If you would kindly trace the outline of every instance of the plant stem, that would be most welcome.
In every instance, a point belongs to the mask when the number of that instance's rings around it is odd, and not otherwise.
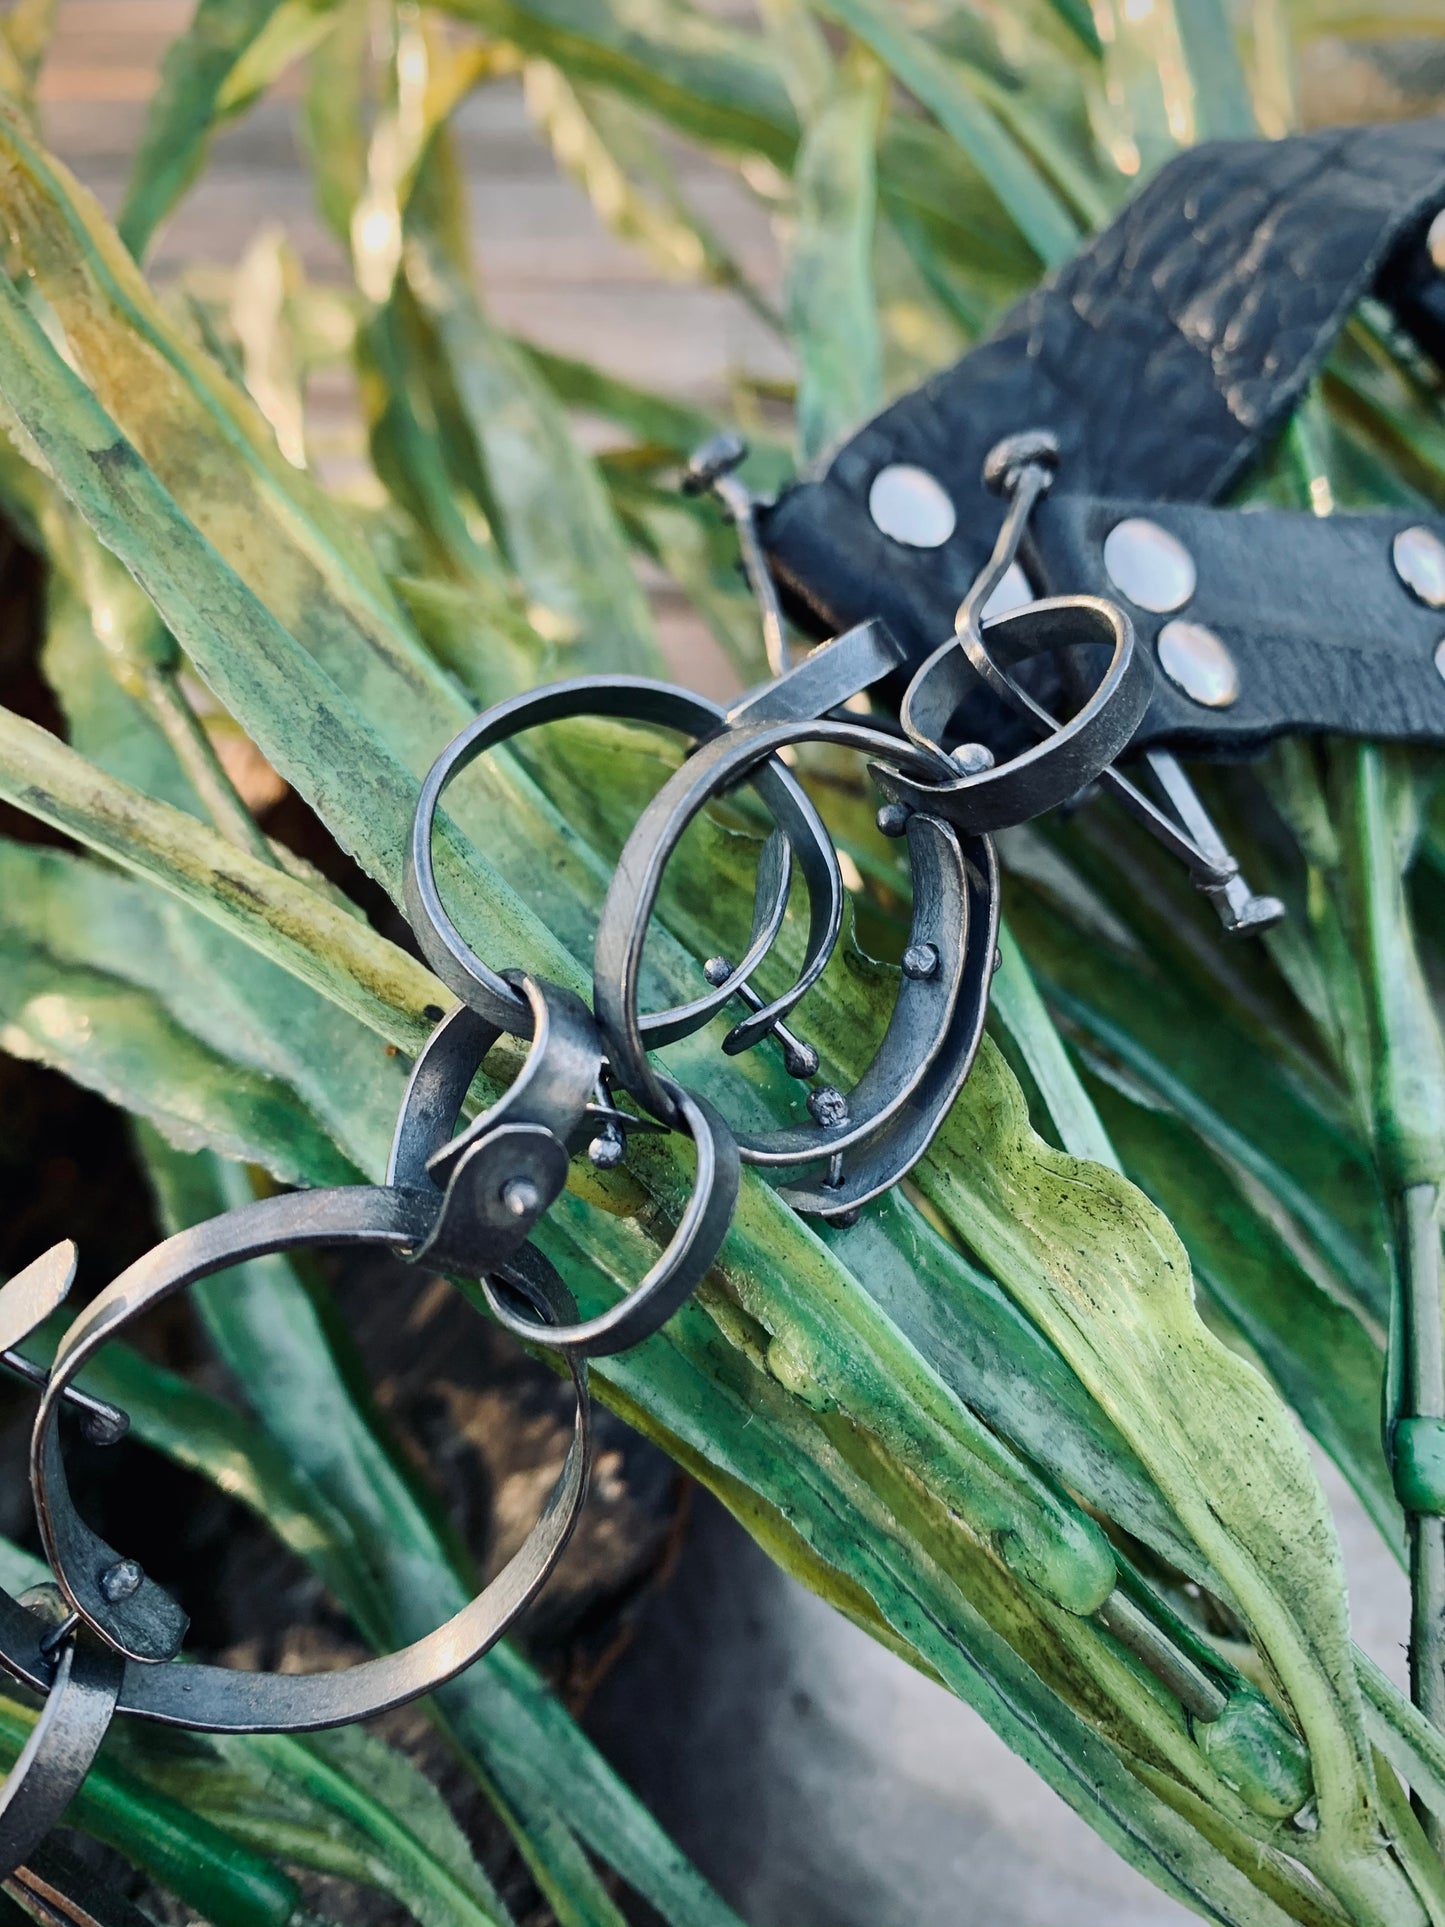
[[[1373,1133],[1381,1183],[1394,1208],[1400,1287],[1399,1310],[1403,1408],[1393,1419],[1392,1445],[1397,1493],[1408,1515],[1412,1593],[1411,1686],[1413,1701],[1436,1727],[1445,1727],[1445,1520],[1438,1516],[1445,1498],[1432,1471],[1429,1430],[1445,1419],[1445,1347],[1439,1207],[1445,1169],[1442,1115],[1445,1111],[1445,1048],[1422,971],[1404,881],[1412,844],[1414,797],[1408,764],[1376,746],[1358,747],[1350,790],[1361,961],[1371,1007],[1374,1050]]]
[[[1403,1302],[1406,1380],[1410,1416],[1445,1420],[1445,1319],[1441,1310],[1440,1186],[1428,1182],[1409,1185],[1402,1194],[1401,1246],[1404,1263]],[[1435,1727],[1445,1730],[1445,1519],[1436,1514],[1411,1513],[1408,1522],[1412,1600],[1410,1654],[1411,1698]],[[1445,1843],[1445,1829],[1416,1801],[1416,1810],[1437,1849]]]

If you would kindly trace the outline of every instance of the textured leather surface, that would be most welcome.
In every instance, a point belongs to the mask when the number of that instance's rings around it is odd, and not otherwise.
[[[1239,695],[1227,709],[1201,707],[1156,669],[1154,697],[1133,742],[1135,748],[1164,744],[1219,753],[1248,751],[1283,731],[1333,731],[1383,739],[1445,739],[1445,680],[1435,666],[1435,651],[1445,637],[1445,612],[1426,607],[1403,585],[1392,563],[1392,543],[1399,529],[1427,526],[1445,542],[1445,521],[1399,512],[1325,518],[1271,509],[1243,511],[1191,504],[1109,500],[1060,494],[1045,501],[1035,515],[1028,561],[1033,580],[1109,597],[1129,611],[1139,642],[1155,662],[1158,633],[1176,614],[1207,627],[1227,648],[1238,670]],[[1197,588],[1179,612],[1153,613],[1134,606],[1110,579],[1104,561],[1104,539],[1119,522],[1142,514],[1177,537],[1196,560]]]
[[[1432,215],[1445,203],[1445,120],[1325,132],[1279,142],[1210,143],[1179,156],[1095,239],[1010,312],[992,339],[878,416],[834,455],[823,478],[798,483],[764,516],[764,544],[793,607],[821,635],[879,615],[916,659],[950,632],[953,612],[989,551],[1002,510],[980,481],[985,454],[1002,435],[1045,426],[1058,436],[1063,456],[1055,493],[1203,503],[1219,497],[1279,428],[1360,298],[1373,290],[1389,301],[1426,350],[1445,360],[1445,296],[1422,243]],[[897,462],[920,465],[943,483],[959,514],[956,533],[939,549],[911,549],[880,533],[867,510],[868,491],[878,470]],[[1253,536],[1230,547],[1262,601],[1259,636],[1286,637],[1294,568],[1273,566],[1281,551],[1251,555]],[[1223,711],[1222,733],[1257,736],[1299,724],[1313,668],[1305,656],[1270,668],[1280,707],[1244,731]],[[1327,640],[1344,647],[1372,634],[1347,586]],[[1411,683],[1390,706],[1398,734],[1435,734],[1433,721],[1409,728]],[[1313,726],[1360,731],[1364,726],[1343,701]],[[1164,700],[1147,725],[1156,741],[1184,722]],[[1045,588],[1058,594],[1099,585],[1055,578]],[[1193,725],[1196,745],[1210,741],[1214,724]],[[1288,517],[1276,535],[1289,552]]]

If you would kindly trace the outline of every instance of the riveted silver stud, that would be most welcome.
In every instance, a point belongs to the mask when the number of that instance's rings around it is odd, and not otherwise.
[[[849,1123],[850,1119],[847,1101],[843,1094],[833,1086],[822,1086],[810,1093],[807,1100],[807,1107],[815,1123],[825,1129],[837,1129]]]
[[[1210,629],[1200,623],[1177,618],[1161,627],[1156,645],[1159,664],[1170,680],[1194,702],[1209,708],[1227,708],[1235,702],[1239,693],[1238,671],[1227,645]]]
[[[876,473],[869,490],[869,513],[879,530],[904,546],[927,549],[939,547],[950,539],[958,520],[952,501],[938,480],[924,468],[907,464],[891,464]]]
[[[1394,539],[1392,553],[1394,567],[1401,580],[1417,599],[1431,608],[1445,608],[1445,545],[1431,529],[1417,525],[1399,532]]]
[[[138,1591],[144,1580],[143,1568],[133,1559],[121,1559],[102,1571],[99,1580],[100,1590],[107,1603],[117,1604],[131,1597]]]
[[[1191,553],[1172,533],[1146,518],[1134,517],[1120,522],[1108,533],[1103,548],[1105,567],[1114,586],[1138,607],[1161,614],[1180,609],[1193,595],[1198,577]]]
[[[928,980],[937,974],[940,961],[938,949],[931,943],[926,942],[910,946],[904,951],[901,962],[903,974],[913,980]]]

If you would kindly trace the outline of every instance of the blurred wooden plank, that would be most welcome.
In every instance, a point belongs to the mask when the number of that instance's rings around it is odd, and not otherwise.
[[[457,114],[456,134],[468,184],[472,236],[489,309],[504,326],[557,351],[587,359],[640,384],[718,405],[739,369],[777,378],[791,372],[788,354],[743,302],[720,291],[660,280],[641,251],[618,241],[599,223],[584,193],[558,166],[530,119],[517,80],[481,89]],[[191,17],[191,0],[60,0],[56,34],[40,93],[46,138],[112,214],[118,209],[166,45]],[[161,231],[147,267],[161,284],[183,268],[233,266],[262,227],[282,225],[314,280],[349,280],[344,251],[318,217],[294,126],[298,73],[217,140],[209,168]],[[677,141],[677,169],[704,216],[761,283],[777,287],[777,252],[768,214],[727,171]],[[718,696],[735,688],[730,664],[683,599],[658,575],[646,582],[673,674]],[[326,474],[337,485],[365,474],[353,389],[340,379],[313,397]],[[720,0],[720,11],[745,15],[749,0]]]

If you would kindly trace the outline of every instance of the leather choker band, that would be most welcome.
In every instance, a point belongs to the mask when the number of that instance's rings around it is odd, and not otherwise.
[[[816,635],[878,617],[894,632],[906,662],[918,662],[945,637],[996,536],[1001,514],[982,477],[987,453],[1001,438],[1037,426],[1051,431],[1060,451],[1055,488],[1035,516],[1025,560],[1035,594],[1099,594],[1122,602],[1155,669],[1155,692],[1134,744],[1237,753],[1291,730],[1445,741],[1445,691],[1434,658],[1445,632],[1445,521],[1407,511],[1318,519],[1307,512],[1211,510],[1279,431],[1361,300],[1373,295],[1429,358],[1445,363],[1445,279],[1425,245],[1431,220],[1445,204],[1445,121],[1424,122],[1196,148],[1170,162],[1103,232],[1009,313],[991,339],[879,415],[832,456],[823,472],[758,510],[763,549],[792,613]],[[998,753],[1025,739],[1004,704],[979,690],[959,721]],[[1184,552],[1151,541],[1126,527],[1118,572],[1107,566],[1105,540],[1123,523],[1162,528]],[[1027,687],[1053,700],[1061,684],[1044,677]]]

